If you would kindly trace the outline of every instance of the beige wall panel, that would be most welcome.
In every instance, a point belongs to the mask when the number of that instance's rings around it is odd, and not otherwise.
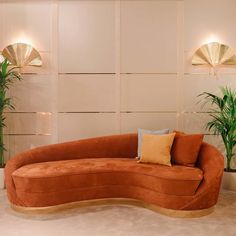
[[[205,128],[207,123],[211,119],[208,113],[186,113],[180,115],[180,118],[182,126],[180,129],[181,130],[187,133],[203,133],[208,134],[213,132],[210,132]]]
[[[207,75],[203,75],[199,74],[200,75],[186,75],[184,78],[183,82],[183,86],[181,96],[183,96],[183,106],[182,111],[209,111],[210,107],[211,106],[207,105],[201,109],[202,103],[198,103],[203,99],[196,97],[200,94],[204,92],[219,93],[219,87],[222,86],[226,86],[226,85],[236,89],[236,84],[235,75],[233,74],[224,75],[218,74],[219,78],[218,79],[212,78]]]
[[[114,72],[115,64],[115,1],[60,1],[59,4],[59,68],[60,72],[66,72],[95,73]]]
[[[27,112],[51,111],[54,102],[52,95],[52,90],[51,77],[48,75],[28,75],[24,74],[23,76],[23,80],[15,83],[11,88],[10,92],[10,96],[14,97],[13,98],[14,104],[16,108],[16,111]]]
[[[46,145],[51,143],[51,136],[35,135],[10,135],[9,138],[10,145],[9,146],[9,156],[10,158],[21,152],[34,148],[41,146]]]
[[[51,2],[49,1],[41,1],[27,2],[27,3],[19,1],[3,1],[6,3],[1,3],[0,12],[1,17],[2,21],[0,33],[0,51],[6,46],[13,43],[19,42],[26,42],[32,44],[37,50],[42,51],[50,51],[50,44],[52,23],[51,14],[52,13]]]
[[[186,68],[186,72],[191,72],[192,70],[190,59],[190,55],[192,55],[196,49],[200,47],[203,44],[212,41],[218,41],[229,45],[236,50],[236,35],[234,30],[236,23],[235,13],[236,5],[236,0],[197,0],[186,0],[185,3],[185,41],[185,48],[186,58],[188,62]],[[232,70],[232,68],[228,70]]]
[[[84,75],[61,75],[59,78],[59,111],[64,112],[87,111],[115,111],[115,101],[116,103],[115,93],[116,89],[115,84],[115,75],[100,75],[96,74],[92,75],[82,74]]]
[[[118,132],[116,128],[117,122],[115,113],[67,113],[61,114],[59,114],[59,142],[74,140],[85,138],[100,136],[114,134]]]
[[[10,134],[35,134],[36,130],[36,113],[6,113],[5,115],[6,119],[6,123],[7,127],[5,129],[5,133]]]
[[[139,75],[121,75],[121,110],[124,111],[176,111],[177,107],[177,102],[176,98],[177,94],[177,77],[174,75],[154,75],[148,74],[144,75],[144,74]]]
[[[176,113],[122,113],[121,116],[121,132],[123,133],[136,132],[138,128],[149,129],[157,130],[159,129],[163,129],[167,128],[174,129],[176,128]]]
[[[175,73],[177,70],[177,1],[130,1],[121,1],[121,71],[125,73],[129,72],[132,73],[146,73],[144,72],[153,73],[157,72],[160,73]]]
[[[28,134],[26,135],[33,134],[41,134],[45,135],[47,134],[51,134],[52,124],[52,114],[50,113],[41,112],[33,113],[19,113],[13,112],[11,113],[5,113],[6,121],[6,127],[4,133],[9,134]]]

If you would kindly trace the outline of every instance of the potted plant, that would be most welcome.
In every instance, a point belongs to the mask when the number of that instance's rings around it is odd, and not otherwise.
[[[15,67],[9,68],[9,62],[5,59],[4,61],[0,62],[0,188],[4,188],[4,168],[5,164],[4,153],[5,151],[3,130],[6,125],[5,124],[5,117],[4,113],[5,109],[9,109],[11,110],[15,109],[12,103],[12,98],[7,96],[7,92],[11,84],[16,80],[21,80],[21,74],[16,71],[17,67]]]
[[[209,114],[212,119],[206,124],[206,128],[211,131],[216,135],[220,135],[224,144],[226,156],[226,166],[224,174],[223,183],[224,188],[232,190],[236,190],[236,169],[232,168],[233,159],[235,158],[235,154],[234,149],[236,145],[236,91],[230,88],[226,87],[220,87],[221,95],[219,96],[211,93],[205,92],[199,95],[204,97],[205,103],[203,104],[209,103],[212,107]]]

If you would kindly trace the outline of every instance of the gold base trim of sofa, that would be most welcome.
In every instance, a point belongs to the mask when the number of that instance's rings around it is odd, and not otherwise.
[[[11,208],[17,212],[21,213],[34,215],[41,214],[50,214],[65,210],[73,209],[75,208],[92,206],[105,205],[123,204],[146,208],[167,216],[171,217],[180,218],[191,218],[202,217],[212,213],[214,211],[214,207],[198,210],[176,210],[164,208],[159,206],[143,202],[143,201],[133,199],[121,198],[111,198],[109,199],[104,199],[86,200],[74,202],[67,203],[53,206],[41,207],[25,207],[12,204],[11,203]]]

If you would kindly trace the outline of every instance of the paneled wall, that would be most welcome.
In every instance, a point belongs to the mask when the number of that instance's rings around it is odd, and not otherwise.
[[[56,92],[54,86],[57,82],[58,73],[56,67],[56,49],[54,45],[57,40],[54,27],[56,26],[55,20],[56,8],[54,3],[47,1],[0,1],[0,50],[10,44],[20,41],[32,44],[41,54],[43,61],[43,68],[24,68],[22,71],[23,81],[15,83],[10,90],[10,94],[13,98],[16,109],[14,112],[10,111],[6,112],[7,122],[7,127],[5,131],[5,137],[7,152],[5,157],[9,158],[17,153],[27,149],[57,141],[53,134],[56,134],[52,120],[56,117],[56,103],[57,97],[55,96]]]
[[[169,128],[183,130],[187,132],[205,132],[204,124],[208,117],[206,107],[204,112],[197,103],[197,95],[204,91],[217,92],[220,85],[229,85],[236,88],[236,68],[222,68],[217,73],[217,78],[209,68],[195,67],[191,66],[191,58],[195,50],[204,43],[211,41],[220,41],[236,49],[235,18],[236,0],[100,0],[77,0],[0,1],[0,50],[9,44],[19,41],[31,43],[39,51],[43,59],[43,68],[22,68],[24,80],[15,84],[9,93],[14,99],[17,110],[6,112],[8,128],[4,131],[8,150],[8,157],[26,149],[46,144],[96,136],[132,132],[136,132],[139,127],[151,129]],[[210,134],[206,134],[206,140],[220,147],[220,140]]]

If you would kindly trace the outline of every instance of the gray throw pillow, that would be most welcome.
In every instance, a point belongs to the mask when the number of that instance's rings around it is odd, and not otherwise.
[[[137,159],[140,159],[141,155],[141,150],[143,139],[143,135],[145,134],[149,134],[158,135],[167,134],[169,133],[169,129],[164,129],[155,131],[151,130],[140,129],[139,127],[138,132],[138,155]]]

